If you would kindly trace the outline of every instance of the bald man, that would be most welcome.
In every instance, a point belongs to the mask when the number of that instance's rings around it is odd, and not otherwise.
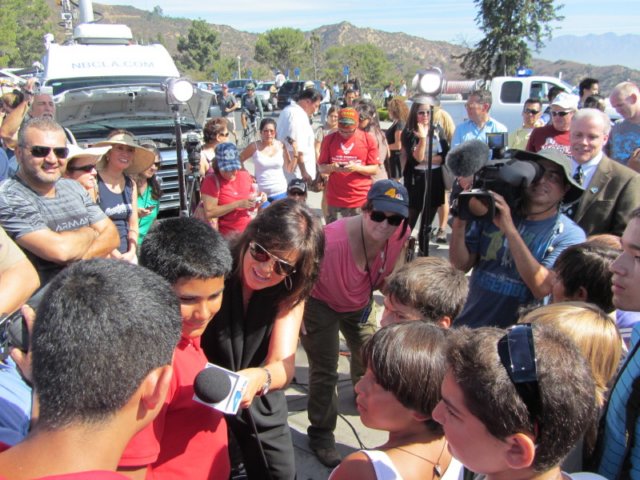
[[[615,125],[612,129],[609,141],[608,153],[611,158],[627,166],[640,173],[640,91],[637,85],[631,82],[622,82],[615,87],[610,96],[610,103],[623,118],[623,120]]]

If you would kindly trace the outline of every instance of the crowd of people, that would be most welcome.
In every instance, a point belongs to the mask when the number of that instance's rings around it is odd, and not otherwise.
[[[329,84],[310,85],[276,118],[263,118],[259,125],[260,137],[240,151],[230,138],[235,126],[228,120],[237,105],[223,90],[224,116],[206,122],[200,164],[202,198],[198,215],[157,219],[162,189],[155,175],[163,160],[155,143],[118,129],[101,141],[81,149],[71,133],[55,122],[55,103],[30,82],[0,129],[6,163],[0,189],[0,311],[9,314],[0,377],[0,479],[62,478],[295,479],[296,467],[285,389],[294,377],[296,351],[300,343],[309,360],[308,445],[322,464],[333,469],[329,478],[456,480],[476,475],[492,480],[572,478],[635,478],[640,476],[640,337],[640,89],[629,81],[615,86],[608,100],[623,118],[613,125],[600,106],[598,81],[589,77],[579,84],[580,95],[555,91],[545,121],[541,98],[524,102],[521,128],[509,134],[509,159],[528,165],[537,173],[516,197],[489,190],[479,202],[488,214],[462,214],[458,203],[474,185],[473,177],[451,177],[446,158],[493,133],[507,133],[507,128],[491,116],[492,94],[484,90],[471,91],[466,101],[467,119],[458,125],[428,97],[415,95],[409,108],[392,85],[385,100],[393,123],[384,133],[374,104],[358,97],[359,84],[344,88],[344,105],[335,105]],[[336,443],[340,334],[345,338],[355,402],[364,426],[389,433],[383,445],[341,456]],[[201,400],[199,374],[212,363],[243,383],[231,411]],[[438,228],[419,233],[416,259],[411,236],[428,200],[429,226],[439,214]],[[449,259],[421,256],[430,240],[449,244]],[[316,212],[307,204],[309,191],[322,192],[322,210]],[[248,110],[257,103],[251,90],[240,107]],[[374,302],[375,292],[383,293],[383,311]],[[320,109],[323,121],[314,131],[313,118]]]

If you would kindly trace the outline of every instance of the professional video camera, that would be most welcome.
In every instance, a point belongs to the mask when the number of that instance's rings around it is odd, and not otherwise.
[[[453,206],[455,215],[464,220],[482,220],[491,221],[494,217],[496,212],[494,199],[490,191],[497,193],[504,197],[511,209],[516,209],[520,206],[523,199],[524,189],[539,179],[543,173],[543,169],[534,161],[518,159],[519,150],[507,151],[506,158],[495,160],[489,160],[490,152],[489,146],[480,140],[470,140],[452,149],[447,156],[446,161],[447,166],[455,176],[466,177],[473,176],[472,189],[459,194]]]
[[[190,132],[186,134],[186,138],[184,142],[184,146],[187,153],[188,162],[190,166],[193,173],[199,172],[200,161],[201,157],[201,151],[202,145],[198,134],[194,132]]]

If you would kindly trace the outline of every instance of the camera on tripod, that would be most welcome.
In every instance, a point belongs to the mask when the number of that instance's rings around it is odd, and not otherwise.
[[[184,142],[184,146],[187,153],[188,162],[191,168],[192,173],[197,174],[199,170],[201,155],[202,144],[200,138],[198,134],[194,132],[190,132],[186,134],[186,138]]]

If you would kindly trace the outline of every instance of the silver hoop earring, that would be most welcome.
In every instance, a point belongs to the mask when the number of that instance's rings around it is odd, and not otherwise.
[[[284,279],[284,281],[285,287],[287,291],[291,291],[293,286],[293,284],[292,280],[290,276],[286,276]]]

